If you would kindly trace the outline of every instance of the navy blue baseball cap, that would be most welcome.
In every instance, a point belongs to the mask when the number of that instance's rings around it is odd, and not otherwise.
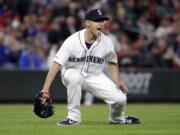
[[[110,20],[109,19],[109,18],[105,16],[104,16],[103,12],[99,9],[94,9],[87,11],[85,15],[85,20],[98,21]]]

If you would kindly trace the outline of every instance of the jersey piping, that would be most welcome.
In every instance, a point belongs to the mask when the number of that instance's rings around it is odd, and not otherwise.
[[[90,52],[90,56],[91,56],[92,50],[99,45],[99,43],[101,39],[102,38],[100,38],[95,46],[94,45]],[[90,63],[90,62],[89,60],[86,72],[88,72],[89,67]]]
[[[82,43],[80,37],[80,33],[79,31],[78,36],[79,40],[81,45],[85,51],[85,60],[81,68],[81,72],[80,70],[81,73],[83,69],[85,64],[86,64],[87,58],[87,52]],[[100,37],[99,40],[98,40],[96,45],[94,45],[90,51],[90,56],[88,57],[90,57],[93,49],[98,46],[99,43],[101,39]],[[87,70],[86,68],[86,73],[88,73],[89,65],[90,65],[90,61],[88,61]]]
[[[79,40],[81,45],[85,51],[85,59],[87,54],[86,50],[83,45],[80,38],[80,31],[78,34]],[[81,68],[81,71],[79,72],[82,72],[82,70],[86,62],[84,62]]]

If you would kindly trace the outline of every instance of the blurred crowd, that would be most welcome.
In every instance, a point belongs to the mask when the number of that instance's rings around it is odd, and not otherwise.
[[[52,63],[52,60],[57,50],[68,36],[84,27],[84,15],[87,10],[97,8],[101,8],[107,16],[111,18],[110,22],[105,23],[104,33],[110,36],[114,42],[116,54],[117,54],[119,67],[123,68],[142,68],[165,69],[171,69],[180,70],[180,0],[0,0],[0,69],[24,69],[37,70],[48,69]]]

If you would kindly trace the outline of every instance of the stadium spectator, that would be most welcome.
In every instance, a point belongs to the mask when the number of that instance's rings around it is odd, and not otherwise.
[[[35,45],[32,44],[32,45],[29,44],[22,52],[19,59],[19,68],[25,70],[31,70],[42,69],[46,68],[42,66],[44,66],[43,59],[44,61],[44,53],[42,49],[41,51],[38,47],[38,50],[35,46]]]
[[[3,31],[1,29],[0,31],[0,68],[12,69],[15,68],[15,64],[14,66],[11,62],[12,56],[9,46],[5,44],[4,43],[5,36]]]

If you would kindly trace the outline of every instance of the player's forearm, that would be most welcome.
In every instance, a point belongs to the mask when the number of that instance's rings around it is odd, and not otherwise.
[[[115,83],[118,83],[120,79],[120,74],[119,69],[117,64],[113,63],[108,63],[109,67],[109,69],[111,73],[112,78]]]
[[[57,73],[61,67],[61,65],[57,64],[59,63],[54,62],[48,73],[43,87],[43,91],[49,92],[51,85]]]

